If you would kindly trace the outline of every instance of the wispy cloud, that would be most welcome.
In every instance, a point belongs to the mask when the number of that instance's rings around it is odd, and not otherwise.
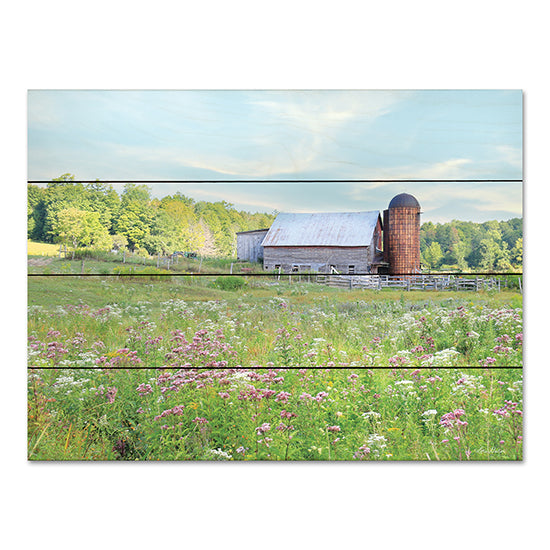
[[[504,162],[512,166],[512,167],[522,169],[523,162],[522,155],[522,149],[518,147],[514,147],[507,145],[502,145],[496,147],[499,162]]]

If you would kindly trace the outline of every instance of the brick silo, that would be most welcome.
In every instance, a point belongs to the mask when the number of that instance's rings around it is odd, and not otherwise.
[[[414,196],[406,193],[402,193],[394,197],[389,204],[388,208],[384,213],[384,245],[385,249],[384,253],[385,259],[389,264],[389,274],[413,273],[420,272],[420,204]]]

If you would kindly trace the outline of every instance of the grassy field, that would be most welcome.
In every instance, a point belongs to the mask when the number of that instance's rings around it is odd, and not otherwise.
[[[244,274],[248,272],[263,273],[262,264],[238,261],[234,258],[222,258],[208,257],[187,258],[179,256],[169,263],[165,257],[143,256],[129,252],[124,253],[120,252],[92,251],[77,251],[73,260],[71,251],[59,258],[59,245],[44,243],[39,243],[28,241],[28,255],[30,260],[28,266],[28,272],[34,274],[111,274],[126,270],[133,269],[138,272],[145,269],[158,268],[180,273],[223,273]],[[39,261],[42,256],[50,256],[48,263]]]
[[[29,241],[27,243],[27,252],[28,256],[58,256],[59,252],[59,245],[46,243],[41,243]]]
[[[522,370],[522,301],[519,292],[474,293],[337,290],[313,284],[266,281],[252,278],[238,291],[221,291],[215,277],[176,277],[151,280],[110,277],[34,277],[29,278],[28,298],[29,374],[29,459],[34,460],[514,460],[522,458]]]

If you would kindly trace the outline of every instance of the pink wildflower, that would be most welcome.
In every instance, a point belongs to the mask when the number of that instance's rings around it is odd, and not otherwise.
[[[283,391],[276,395],[275,401],[283,403],[287,403],[291,395],[290,393]]]
[[[321,403],[327,398],[329,394],[326,392],[322,391],[320,392],[319,392],[315,398],[314,398],[317,403]]]
[[[257,434],[257,435],[261,435],[265,433],[270,430],[271,427],[269,423],[263,423],[263,424],[255,429]]]

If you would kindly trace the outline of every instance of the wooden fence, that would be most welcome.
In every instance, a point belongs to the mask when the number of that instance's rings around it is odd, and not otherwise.
[[[500,279],[476,277],[475,278],[457,277],[449,275],[438,276],[428,275],[395,276],[389,275],[318,275],[315,280],[319,283],[334,287],[354,289],[366,289],[401,288],[408,291],[413,290],[427,290],[442,291],[449,290],[460,291],[465,290],[469,291],[492,290],[500,291]]]

